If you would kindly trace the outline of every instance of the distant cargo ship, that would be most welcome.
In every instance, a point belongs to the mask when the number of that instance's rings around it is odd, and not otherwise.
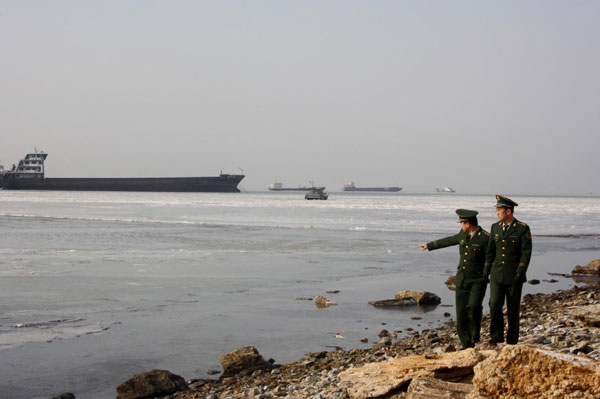
[[[276,182],[278,183],[272,183],[268,188],[269,190],[274,191],[309,191],[313,189],[313,187],[300,186],[298,187],[283,187],[283,185],[284,184]]]
[[[447,186],[443,188],[436,188],[437,193],[438,192],[445,193],[453,193],[456,191],[452,188]]]
[[[354,182],[350,182],[343,185],[343,191],[356,192],[398,192],[403,189],[400,187],[356,187]]]
[[[0,170],[0,187],[9,190],[59,190],[82,191],[126,191],[171,192],[240,192],[237,186],[246,175],[223,174],[213,177],[163,177],[141,178],[46,178],[44,171],[44,162],[48,154],[36,151],[28,154],[19,162],[18,166],[13,165],[11,170]]]

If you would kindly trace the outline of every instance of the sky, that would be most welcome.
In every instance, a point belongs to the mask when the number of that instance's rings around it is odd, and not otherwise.
[[[434,193],[436,187],[452,186],[458,193],[600,195],[597,154],[600,147],[600,11],[599,1],[334,1],[288,0],[258,1],[56,0],[50,1],[0,0],[0,163],[8,167],[36,149],[47,153],[46,177],[214,176],[220,173],[245,173],[241,188],[249,191],[264,190],[274,181],[289,186],[316,184],[337,192],[349,180],[360,186],[402,186],[407,193]]]

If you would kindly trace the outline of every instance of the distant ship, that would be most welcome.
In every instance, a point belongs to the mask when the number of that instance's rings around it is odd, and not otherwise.
[[[295,187],[283,187],[283,183],[275,182],[277,183],[272,183],[268,188],[269,190],[274,191],[309,191],[313,189],[313,187],[300,186],[293,188]]]
[[[343,191],[356,192],[398,192],[403,189],[400,187],[356,187],[354,182],[350,182],[343,185]]]
[[[453,193],[456,191],[452,188],[447,186],[443,188],[436,188],[436,191],[442,193]]]
[[[18,166],[14,165],[10,170],[0,169],[0,188],[11,190],[59,190],[82,191],[125,191],[158,192],[240,192],[237,186],[246,175],[223,174],[213,177],[163,177],[141,178],[46,178],[44,171],[44,162],[48,154],[36,151],[28,154],[19,162]]]

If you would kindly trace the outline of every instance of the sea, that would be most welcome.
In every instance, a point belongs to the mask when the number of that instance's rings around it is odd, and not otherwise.
[[[418,244],[458,233],[456,208],[478,209],[480,224],[487,230],[496,219],[494,195],[379,193],[331,193],[327,201],[305,201],[303,192],[179,193],[0,191],[0,398],[47,398],[70,391],[78,398],[104,399],[116,397],[116,386],[133,375],[154,369],[166,369],[185,378],[211,378],[206,371],[220,370],[219,356],[249,344],[257,348],[263,357],[281,364],[299,359],[308,352],[371,347],[381,329],[399,332],[400,339],[413,330],[433,328],[454,316],[454,293],[443,283],[455,272],[458,262],[457,246],[435,251],[421,251]],[[531,227],[534,250],[527,278],[541,280],[541,285],[525,285],[524,293],[551,292],[585,282],[551,273],[568,274],[574,266],[600,258],[600,197],[510,196],[519,204],[514,215]],[[382,309],[369,305],[369,301],[392,298],[400,290],[427,290],[442,297],[441,306]],[[310,299],[322,294],[338,305],[320,309]]]

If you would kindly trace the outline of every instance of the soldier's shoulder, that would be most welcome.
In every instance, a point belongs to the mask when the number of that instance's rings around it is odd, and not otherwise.
[[[487,230],[481,229],[481,233],[482,233],[487,236],[491,235],[488,233],[490,232],[485,231]]]
[[[528,225],[526,223],[519,221],[518,224],[524,227],[528,227]]]

